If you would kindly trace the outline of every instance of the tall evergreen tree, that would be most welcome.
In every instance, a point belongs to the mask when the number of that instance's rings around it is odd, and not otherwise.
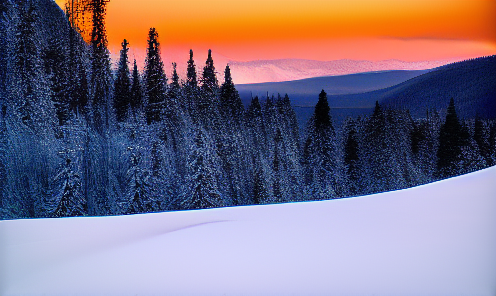
[[[186,86],[190,87],[195,88],[198,86],[197,77],[197,75],[195,63],[193,59],[193,51],[194,50],[190,49],[190,55],[189,59],[187,63],[187,75]]]
[[[461,152],[461,149],[464,144],[463,128],[458,119],[453,98],[451,98],[447,111],[447,113],[445,121],[441,128],[439,135],[439,146],[437,152],[436,176],[440,178],[446,178],[457,174],[457,166],[458,158]]]
[[[281,131],[278,127],[274,139],[274,145],[273,168],[274,173],[273,188],[273,194],[275,202],[283,202],[283,197],[282,179],[281,155],[281,143],[283,139],[282,136]]]
[[[64,125],[70,117],[70,92],[68,88],[69,83],[67,74],[69,70],[66,63],[67,57],[64,51],[64,49],[60,41],[56,39],[52,39],[47,49],[44,53],[45,71],[50,80],[50,86],[52,93],[52,100],[56,109],[56,114],[58,119],[59,125]]]
[[[194,147],[192,153],[189,158],[188,168],[189,172],[189,185],[191,193],[183,202],[183,206],[188,209],[198,209],[225,206],[222,195],[219,189],[216,170],[211,148],[209,146],[203,131],[199,130],[194,140]]]
[[[114,107],[116,111],[117,121],[122,122],[125,120],[128,113],[128,109],[131,103],[131,99],[130,88],[131,88],[130,73],[128,65],[128,53],[129,49],[128,46],[129,44],[125,38],[121,45],[120,57],[116,80],[114,86]]]
[[[140,78],[140,73],[139,73],[136,61],[135,59],[134,62],[132,76],[131,97],[131,107],[132,109],[135,114],[137,110],[142,108],[143,104],[143,91]]]
[[[91,58],[92,70],[91,82],[93,91],[92,101],[93,123],[98,131],[102,134],[108,125],[108,118],[110,94],[110,89],[111,79],[109,54],[107,46],[108,43],[105,24],[106,8],[106,4],[109,0],[91,0],[90,5],[92,12],[92,21],[93,25],[91,37],[91,46],[92,54]]]
[[[127,190],[125,196],[127,210],[125,210],[125,214],[130,214],[143,213],[147,211],[151,208],[150,203],[151,192],[150,175],[148,171],[143,169],[142,166],[141,155],[134,153],[131,156],[131,165],[127,173]]]
[[[161,114],[164,107],[166,89],[167,85],[167,79],[164,71],[162,59],[160,53],[160,44],[158,40],[159,36],[155,28],[149,28],[147,55],[145,62],[145,89],[148,100],[148,103],[146,113],[147,123],[150,124],[161,120]]]
[[[232,80],[231,72],[228,64],[225,70],[225,82],[222,84],[220,94],[220,107],[224,117],[235,122],[239,122],[242,117],[242,113],[244,108],[237,90],[236,89]]]
[[[16,38],[16,44],[15,65],[19,74],[21,90],[19,97],[23,98],[17,107],[23,122],[27,125],[32,125],[32,119],[37,98],[36,97],[37,78],[40,65],[38,47],[36,43],[36,20],[37,16],[35,7],[31,1],[27,4],[20,4],[20,19],[17,27]]]
[[[177,65],[174,61],[174,63],[172,63],[173,68],[172,79],[170,86],[169,93],[169,105],[173,105],[168,107],[173,109],[177,108],[180,103],[182,103],[181,94],[181,86],[179,81],[179,77],[177,71]],[[185,106],[180,106],[183,107]]]
[[[81,177],[72,169],[71,159],[67,158],[65,164],[59,174],[55,177],[54,181],[59,190],[55,195],[55,200],[57,205],[53,214],[57,217],[78,216],[85,215],[87,212],[87,205],[86,200],[82,192],[81,183]]]
[[[355,195],[358,191],[357,184],[359,180],[359,173],[358,162],[359,160],[357,135],[355,124],[352,120],[349,124],[346,139],[344,150],[344,161],[346,166],[346,170],[348,182],[347,187],[348,191],[351,195]]]
[[[336,165],[335,158],[335,148],[333,143],[335,135],[330,114],[330,108],[327,99],[327,95],[323,89],[319,95],[319,100],[316,105],[314,113],[308,124],[307,131],[307,138],[305,143],[303,159],[305,168],[305,183],[311,188],[310,192],[318,198],[323,199],[333,198],[336,196],[334,190],[336,179],[335,181],[333,173]]]
[[[212,58],[212,54],[211,49],[209,49],[208,54],[208,56],[205,65],[203,69],[202,84],[202,88],[203,92],[209,96],[215,96],[217,93],[219,87],[213,60]]]

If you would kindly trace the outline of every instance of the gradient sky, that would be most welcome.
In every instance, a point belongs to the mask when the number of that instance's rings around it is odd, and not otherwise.
[[[190,0],[112,0],[108,5],[107,24],[109,47],[112,52],[118,52],[120,43],[126,37],[137,55],[143,55],[149,27],[157,27],[164,55],[179,56],[181,61],[187,59],[189,48],[204,51],[209,48],[227,59],[242,61],[265,59],[296,58],[320,60],[350,59],[363,60],[374,60],[397,59],[408,61],[439,60],[496,54],[496,0],[345,0]],[[56,0],[62,7],[65,0]]]

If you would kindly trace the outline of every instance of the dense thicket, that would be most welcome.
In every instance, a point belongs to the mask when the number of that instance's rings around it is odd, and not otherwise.
[[[421,118],[412,118],[407,110],[386,109],[378,103],[368,117],[347,119],[342,125],[335,125],[326,92],[314,95],[319,98],[313,114],[304,131],[299,130],[296,116],[288,96],[255,97],[245,109],[233,81],[229,65],[220,76],[216,71],[211,50],[199,75],[191,50],[185,81],[180,81],[175,63],[168,83],[161,56],[158,32],[150,28],[145,68],[141,74],[135,60],[130,70],[128,57],[129,43],[124,40],[116,72],[111,71],[104,20],[106,0],[92,0],[93,23],[90,44],[86,44],[67,20],[60,25],[60,32],[47,35],[46,25],[52,19],[59,23],[65,17],[55,6],[51,11],[36,1],[2,1],[0,8],[0,110],[0,218],[54,217],[121,214],[328,199],[406,188],[493,165],[496,160],[496,123],[482,118],[461,120],[457,115],[456,99]]]

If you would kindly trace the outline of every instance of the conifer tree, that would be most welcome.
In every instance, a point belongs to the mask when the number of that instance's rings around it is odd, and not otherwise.
[[[81,177],[72,169],[71,159],[67,158],[64,166],[58,175],[55,177],[54,182],[58,188],[58,192],[56,192],[55,199],[57,205],[53,214],[57,217],[79,216],[87,214],[87,203],[82,192],[81,183]]]
[[[169,102],[168,106],[170,109],[174,109],[178,107],[179,103],[182,101],[181,98],[181,86],[179,82],[179,77],[177,71],[177,65],[174,61],[174,63],[172,63],[173,68],[172,79],[170,86],[169,93]],[[185,106],[180,106],[183,107]]]
[[[114,107],[116,111],[117,121],[121,122],[125,121],[131,101],[130,91],[131,85],[129,69],[128,64],[128,53],[129,49],[128,46],[129,44],[125,38],[121,45],[120,57],[116,80],[114,86]]]
[[[130,160],[131,162],[131,166],[127,173],[127,190],[125,195],[126,205],[127,207],[126,214],[133,214],[147,212],[150,208],[150,197],[151,193],[150,174],[145,170],[142,167],[141,155],[137,153],[132,153]]]
[[[352,120],[349,124],[346,139],[344,150],[344,161],[346,166],[346,170],[348,181],[347,187],[348,191],[351,195],[355,195],[358,191],[358,187],[357,184],[359,180],[359,173],[358,162],[359,160],[357,135],[355,124]]]
[[[145,62],[145,89],[148,100],[148,103],[146,113],[147,123],[149,124],[161,121],[161,116],[164,106],[167,83],[167,79],[164,71],[162,59],[160,55],[160,44],[158,40],[159,35],[154,27],[149,29],[147,55]]]
[[[212,58],[212,54],[211,49],[209,49],[208,54],[207,60],[206,61],[205,66],[203,69],[202,85],[202,89],[203,91],[206,95],[211,97],[216,95],[219,88],[215,70],[214,63]]]
[[[134,62],[132,76],[131,97],[131,109],[132,107],[134,113],[136,113],[138,109],[141,109],[143,105],[143,92],[140,77],[140,73],[139,73],[136,61],[135,59]]]
[[[32,119],[36,102],[36,83],[40,65],[38,47],[36,43],[36,34],[35,23],[37,17],[34,4],[30,1],[29,4],[20,4],[20,18],[16,34],[16,44],[15,65],[19,75],[20,83],[22,89],[19,95],[23,99],[19,103],[18,108],[22,121],[27,125],[32,125]]]
[[[92,77],[91,81],[93,92],[92,101],[93,119],[93,123],[98,131],[102,134],[108,125],[108,118],[110,94],[110,86],[111,82],[110,65],[109,53],[107,47],[107,39],[105,23],[106,9],[106,4],[109,0],[91,0],[92,20],[93,26],[91,36],[91,51]]]
[[[60,126],[64,125],[70,117],[70,92],[68,88],[68,77],[67,73],[69,70],[66,63],[66,56],[64,50],[60,41],[56,39],[52,39],[48,47],[43,56],[45,64],[45,71],[49,78],[50,82],[50,86],[52,93],[52,100],[56,109],[56,113],[58,120]]]
[[[193,59],[193,51],[194,50],[190,49],[190,55],[189,59],[187,63],[187,75],[186,86],[193,88],[196,88],[198,85],[197,79],[197,75],[195,63]]]
[[[273,169],[274,173],[273,188],[273,194],[275,202],[283,202],[282,182],[282,178],[281,157],[280,155],[282,151],[280,152],[281,148],[280,147],[283,139],[282,136],[281,131],[278,127],[274,139],[274,146]]]
[[[198,95],[199,97],[199,91],[197,77],[197,73],[195,63],[193,59],[193,50],[190,49],[190,56],[187,62],[187,74],[186,81],[184,86],[184,90],[186,98],[185,97],[187,109],[190,115],[196,120],[197,114],[196,114],[198,106],[199,100]]]
[[[334,158],[335,148],[333,144],[335,134],[330,115],[330,108],[327,99],[327,95],[323,89],[319,95],[319,100],[316,105],[314,113],[308,124],[307,131],[307,138],[305,143],[303,159],[305,168],[305,184],[311,188],[311,192],[321,198],[326,199],[335,197],[334,191],[335,181],[332,174],[336,164]]]
[[[228,64],[225,70],[225,82],[222,84],[220,92],[220,107],[224,117],[228,120],[232,120],[234,122],[240,122],[244,108],[237,90],[236,89],[232,80],[231,72]]]
[[[447,111],[446,119],[440,130],[439,137],[439,146],[437,152],[436,176],[439,178],[446,178],[457,174],[457,166],[458,158],[461,152],[461,149],[464,144],[464,133],[462,125],[460,123],[457,115],[453,98],[451,98]]]
[[[254,172],[253,187],[253,200],[254,204],[263,204],[267,199],[267,191],[266,187],[264,183],[264,178],[263,173],[261,168],[257,166]]]
[[[189,158],[188,168],[189,174],[189,185],[191,193],[183,202],[183,206],[188,209],[199,209],[224,206],[223,198],[218,186],[216,175],[217,175],[211,147],[210,149],[203,131],[199,129],[194,140],[194,147],[192,153]]]
[[[492,165],[492,162],[490,158],[490,145],[488,137],[489,133],[490,132],[486,132],[487,128],[485,127],[484,123],[480,117],[478,116],[477,115],[475,120],[474,127],[474,134],[473,138],[477,145],[479,152],[484,159],[488,162],[488,165]]]

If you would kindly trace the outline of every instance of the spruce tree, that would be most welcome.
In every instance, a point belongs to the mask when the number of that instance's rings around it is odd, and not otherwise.
[[[323,89],[319,95],[319,100],[316,105],[314,113],[307,127],[307,137],[304,148],[303,158],[305,169],[305,179],[306,185],[310,187],[311,194],[315,194],[318,199],[326,199],[335,197],[334,189],[336,181],[333,174],[335,167],[335,150],[333,142],[335,136],[330,114],[330,108],[327,99],[327,94]]]
[[[52,100],[56,109],[56,113],[58,120],[60,126],[64,125],[70,118],[70,92],[68,88],[68,76],[67,74],[69,70],[66,63],[67,58],[65,54],[64,49],[60,41],[56,39],[52,39],[48,47],[43,56],[45,64],[45,71],[49,78],[50,82],[50,86],[52,93]]]
[[[38,47],[36,43],[36,24],[37,15],[33,3],[29,1],[29,4],[20,4],[20,19],[17,27],[16,38],[16,44],[15,65],[19,76],[21,88],[21,93],[18,94],[22,101],[17,106],[23,123],[30,126],[34,125],[32,121],[37,97],[36,99],[37,78],[40,65]]]
[[[347,187],[348,191],[351,195],[357,194],[358,190],[359,172],[358,163],[359,159],[357,135],[355,124],[352,120],[348,126],[348,131],[346,136],[346,140],[344,150],[344,161],[346,166],[346,170],[348,181]]]
[[[195,121],[198,114],[196,114],[198,106],[199,100],[199,91],[197,77],[197,73],[195,63],[193,59],[193,50],[190,49],[190,56],[187,62],[187,76],[186,81],[184,87],[186,104],[188,112],[192,116]]]
[[[265,203],[268,197],[267,196],[267,190],[265,184],[265,180],[264,178],[262,169],[258,165],[255,169],[254,173],[253,182],[253,200],[254,204],[261,204]]]
[[[190,55],[189,59],[187,63],[187,75],[186,86],[193,88],[196,88],[198,85],[197,79],[197,75],[195,63],[193,59],[193,51],[194,50],[190,49]]]
[[[149,124],[161,121],[161,114],[164,107],[166,89],[167,85],[167,79],[164,71],[162,59],[160,53],[160,44],[158,40],[159,35],[154,27],[149,29],[147,55],[145,62],[145,89],[148,101],[146,113],[147,123]]]
[[[201,91],[196,108],[197,110],[198,116],[205,127],[206,126],[213,127],[213,122],[217,121],[218,115],[218,92],[219,88],[214,65],[211,53],[211,50],[208,50],[208,56],[203,71]]]
[[[220,105],[221,111],[223,115],[227,120],[231,120],[239,123],[242,117],[242,113],[244,108],[237,90],[236,89],[233,82],[229,65],[227,65],[225,71],[225,82],[222,84],[220,94]]]
[[[107,47],[107,39],[105,23],[106,9],[106,4],[109,0],[91,0],[90,4],[92,12],[92,20],[93,26],[91,36],[91,56],[92,74],[91,81],[93,92],[92,100],[93,122],[97,130],[101,133],[108,127],[108,107],[110,96],[110,81],[111,77],[110,68],[110,62],[109,53]]]
[[[274,173],[273,188],[273,194],[275,202],[283,202],[282,174],[281,159],[281,147],[283,138],[282,137],[281,131],[278,127],[274,139],[274,146],[273,169]]]
[[[458,158],[461,152],[461,149],[464,143],[464,133],[462,125],[460,123],[457,115],[453,98],[451,98],[447,111],[445,122],[442,124],[439,135],[439,146],[437,152],[436,177],[441,178],[446,178],[457,174],[458,171],[457,166]]]
[[[174,61],[174,63],[172,63],[173,68],[172,79],[170,86],[169,93],[169,104],[172,104],[172,106],[168,106],[173,109],[178,107],[176,106],[181,102],[182,104],[181,93],[181,86],[179,81],[179,77],[177,71],[177,65]],[[183,107],[185,106],[180,106]]]
[[[136,61],[135,59],[134,62],[132,76],[131,97],[131,102],[130,104],[133,111],[136,115],[137,110],[142,108],[143,106],[143,92],[140,77],[140,73],[139,73]]]
[[[128,65],[128,53],[129,49],[128,46],[129,44],[125,38],[121,45],[120,57],[116,80],[114,86],[114,106],[116,113],[117,121],[121,122],[125,121],[131,101],[130,88],[131,88],[130,73]]]
[[[189,158],[188,167],[189,175],[188,182],[190,190],[190,194],[183,200],[183,206],[187,209],[200,209],[224,206],[223,198],[219,188],[216,176],[217,175],[211,147],[207,142],[206,136],[202,130],[199,130],[195,136],[193,150]]]
[[[219,88],[215,70],[214,63],[212,57],[212,53],[210,48],[208,51],[208,56],[204,67],[203,70],[202,85],[202,89],[205,94],[209,96],[214,96],[217,94],[218,88]]]
[[[150,174],[145,170],[142,167],[141,155],[137,153],[132,153],[130,160],[131,161],[131,165],[127,173],[127,190],[125,196],[126,203],[126,207],[125,214],[134,214],[147,212],[150,208],[150,197],[151,193]]]
[[[68,158],[62,169],[54,179],[54,182],[57,188],[57,191],[54,197],[57,206],[52,214],[56,217],[80,216],[87,214],[87,205],[86,200],[82,192],[81,182],[81,178],[73,169],[71,159]]]

